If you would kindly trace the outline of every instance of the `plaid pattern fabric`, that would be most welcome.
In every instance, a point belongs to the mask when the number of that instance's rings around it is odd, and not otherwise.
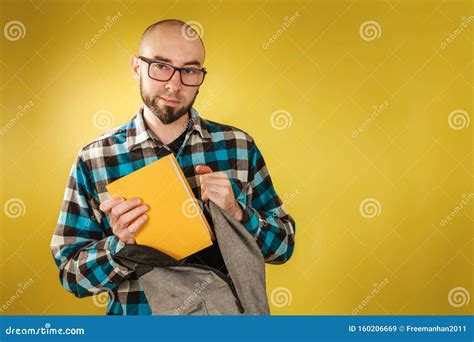
[[[51,250],[59,271],[60,280],[64,288],[78,297],[90,296],[105,291],[109,293],[107,315],[141,315],[152,314],[147,300],[135,274],[117,263],[111,258],[125,245],[113,234],[108,217],[99,208],[100,203],[110,197],[106,189],[107,184],[157,160],[171,152],[167,146],[160,143],[146,126],[143,117],[143,107],[139,112],[127,123],[101,136],[82,148],[78,154],[70,173],[56,229],[51,242]],[[292,256],[294,245],[295,221],[286,211],[274,188],[262,155],[251,137],[237,128],[203,119],[193,107],[191,113],[185,140],[176,157],[195,195],[204,210],[195,166],[203,163],[215,171],[225,171],[229,177],[236,198],[244,210],[243,225],[255,238],[267,263],[284,263]]]

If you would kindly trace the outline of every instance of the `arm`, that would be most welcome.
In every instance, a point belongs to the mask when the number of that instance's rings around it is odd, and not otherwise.
[[[287,213],[285,208],[274,188],[263,157],[257,146],[254,143],[249,151],[249,181],[246,193],[241,193],[237,198],[238,203],[242,206],[243,212],[243,216],[242,223],[251,234],[255,237],[258,244],[267,263],[281,264],[289,260],[293,253],[294,248],[295,222],[293,218]]]
[[[76,159],[71,171],[65,193],[56,229],[51,242],[51,249],[54,259],[59,270],[59,277],[63,287],[78,297],[88,296],[109,289],[114,289],[131,271],[116,263],[111,257],[125,245],[113,234],[111,229],[106,229],[99,210],[99,204],[95,198],[96,191],[89,177],[89,171],[86,165],[79,155]]]

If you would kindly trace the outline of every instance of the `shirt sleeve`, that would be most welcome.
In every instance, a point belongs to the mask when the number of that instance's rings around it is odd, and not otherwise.
[[[56,264],[59,269],[59,278],[63,287],[78,297],[84,297],[100,292],[114,289],[131,271],[115,262],[111,257],[125,246],[112,232],[110,228],[106,230],[105,221],[101,219],[97,193],[90,179],[90,174],[86,164],[81,158],[81,154],[79,153],[70,172],[58,221],[50,246]]]
[[[275,190],[263,157],[256,145],[252,142],[251,147],[249,150],[249,182],[246,190],[236,197],[242,207],[244,212],[242,223],[249,232],[255,237],[258,244],[267,263],[281,264],[289,260],[293,253],[294,248],[295,226],[295,221],[286,210]]]

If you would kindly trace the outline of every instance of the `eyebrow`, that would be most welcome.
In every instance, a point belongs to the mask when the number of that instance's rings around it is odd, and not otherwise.
[[[168,58],[163,57],[158,55],[155,55],[153,58],[153,59],[172,64],[172,60],[171,60]],[[184,62],[184,66],[189,65],[194,65],[199,66],[202,64],[197,60],[192,60],[185,63]]]

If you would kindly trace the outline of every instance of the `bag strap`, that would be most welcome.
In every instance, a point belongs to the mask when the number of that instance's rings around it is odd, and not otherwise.
[[[178,266],[182,263],[163,252],[148,246],[133,244],[128,244],[113,256],[113,259],[118,263],[128,268],[133,270],[140,276],[150,271],[155,267],[161,267]]]

